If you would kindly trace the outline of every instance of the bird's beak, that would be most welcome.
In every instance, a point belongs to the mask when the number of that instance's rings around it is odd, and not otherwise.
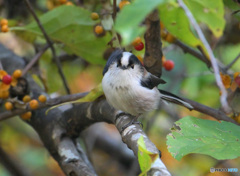
[[[121,66],[121,69],[126,70],[127,68],[127,66]]]

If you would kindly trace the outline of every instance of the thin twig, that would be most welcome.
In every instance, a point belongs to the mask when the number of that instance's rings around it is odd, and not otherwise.
[[[237,57],[228,65],[223,69],[226,71],[231,68],[240,57],[240,52]]]
[[[115,20],[117,12],[117,3],[116,5],[117,1],[116,3],[117,0],[113,0],[113,12],[112,17],[115,22]]]
[[[51,99],[50,99],[45,103],[40,103],[38,109],[40,109],[44,108],[49,107],[60,104],[67,102],[76,100],[82,98],[88,94],[90,92],[83,92],[85,93],[81,93],[68,95],[63,96]],[[5,120],[11,117],[22,114],[28,111],[31,111],[30,107],[27,106],[26,109],[18,109],[11,111],[6,111],[0,114],[0,121]]]
[[[215,57],[210,46],[209,45],[202,31],[196,21],[191,12],[188,8],[184,3],[183,0],[178,0],[180,6],[182,7],[190,21],[197,33],[199,37],[199,38],[204,45],[210,57],[210,60],[213,68],[216,81],[217,84],[222,93],[220,99],[222,106],[225,112],[231,112],[231,110],[227,102],[227,92],[223,84],[221,79],[217,62]]]
[[[24,0],[24,1],[26,4],[28,8],[32,14],[37,23],[45,38],[47,42],[51,49],[54,61],[55,61],[58,69],[58,71],[63,82],[65,89],[68,94],[70,94],[70,90],[68,86],[64,75],[62,70],[61,63],[57,57],[56,56],[55,47],[54,49],[53,44],[46,32],[37,16],[35,12],[34,11],[34,10],[29,1],[30,0]]]
[[[47,45],[44,46],[34,57],[26,66],[23,70],[22,72],[22,76],[24,76],[29,70],[30,69],[32,68],[35,63],[39,60],[44,53],[49,47],[48,43]]]
[[[198,51],[193,49],[185,44],[178,40],[177,40],[173,43],[176,45],[180,47],[183,51],[188,53],[194,56],[204,62],[209,67],[211,65],[210,61],[205,58],[202,54],[203,53],[198,52]]]

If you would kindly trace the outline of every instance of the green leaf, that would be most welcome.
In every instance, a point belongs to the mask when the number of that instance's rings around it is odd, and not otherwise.
[[[202,48],[204,48],[202,43],[201,42],[193,33],[188,19],[183,9],[179,7],[177,3],[171,1],[171,2],[161,5],[159,8],[161,22],[162,22],[168,31],[178,39],[184,43],[188,45],[193,47],[202,46]]]
[[[225,25],[224,14],[224,5],[222,0],[215,1],[209,0],[185,0],[186,5],[188,6],[194,16],[197,21],[206,24],[216,37],[220,37],[222,36]]]
[[[122,44],[125,45],[129,44],[130,42],[138,36],[142,34],[143,34],[146,29],[146,27],[140,27],[139,25],[142,21],[143,23],[144,18],[160,4],[164,3],[167,0],[136,0],[131,3],[131,4],[126,6],[121,10],[116,19],[116,22],[114,27],[117,32],[121,34],[122,40]]]
[[[110,40],[110,35],[106,33],[106,36],[99,38],[95,36],[93,28],[96,23],[95,21],[91,20],[91,12],[79,7],[73,6],[61,6],[46,13],[39,18],[44,28],[51,39],[57,43],[64,43],[64,49],[69,53],[73,53],[77,55],[82,57],[88,61],[95,64],[104,64],[105,62],[102,55],[106,48],[107,44]],[[24,27],[19,27],[11,28],[12,31],[26,31],[37,36],[43,36],[41,31],[38,26],[36,22],[32,22],[32,23]]]
[[[184,156],[191,153],[197,153],[209,155],[219,160],[232,159],[236,158],[240,156],[240,127],[232,123],[223,121],[219,122],[215,121],[199,119],[197,118],[188,116],[180,120],[175,123],[180,129],[176,128],[171,129],[172,133],[167,136],[167,141],[168,149],[172,156],[178,160],[179,160]]]
[[[147,171],[151,168],[152,163],[157,159],[158,156],[159,158],[158,154],[154,154],[154,153],[148,151],[145,144],[143,136],[139,136],[141,137],[139,138],[137,144],[138,142],[138,159],[140,167],[140,168],[142,172],[139,176],[146,175]]]

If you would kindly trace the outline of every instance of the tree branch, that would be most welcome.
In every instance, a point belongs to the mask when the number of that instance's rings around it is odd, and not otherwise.
[[[205,63],[206,63],[206,64],[209,68],[211,65],[210,61],[205,58],[202,54],[203,53],[200,53],[197,51],[186,45],[177,39],[174,43],[174,44],[178,46],[186,53],[186,52],[194,56],[199,59]]]
[[[54,49],[53,44],[46,32],[40,21],[37,16],[34,10],[29,1],[30,0],[24,0],[24,1],[27,6],[29,10],[32,14],[39,27],[43,34],[43,35],[45,38],[48,44],[51,49],[53,57],[53,58],[57,66],[58,70],[59,73],[64,85],[65,89],[68,95],[69,93],[70,95],[70,90],[68,86],[67,82],[63,73],[61,63],[56,55],[55,48]]]
[[[200,40],[201,40],[205,47],[209,55],[211,63],[213,68],[216,81],[217,84],[222,93],[221,96],[220,100],[224,110],[226,111],[224,112],[231,112],[230,108],[227,102],[227,92],[223,84],[221,79],[217,62],[215,57],[204,35],[196,21],[191,12],[188,8],[184,3],[183,0],[178,0],[180,6],[182,7],[190,21],[196,31],[198,35]]]
[[[158,10],[155,10],[147,17],[146,22],[147,26],[147,30],[144,36],[145,40],[145,48],[144,63],[144,67],[151,73],[159,77],[161,77],[162,71],[162,46],[160,32],[160,23]]]
[[[224,68],[224,71],[226,71],[232,67],[237,61],[240,57],[240,52],[233,61],[228,65]]]

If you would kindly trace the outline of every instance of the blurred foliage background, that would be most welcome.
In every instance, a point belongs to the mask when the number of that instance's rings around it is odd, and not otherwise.
[[[95,37],[93,30],[95,23],[88,18],[84,19],[79,18],[81,24],[86,23],[86,28],[82,28],[69,23],[66,28],[52,34],[51,37],[56,39],[55,47],[58,55],[63,56],[61,61],[63,67],[63,71],[69,84],[72,93],[88,91],[101,82],[104,63],[105,65],[104,54],[108,55],[108,51],[110,47],[106,43],[111,40],[109,32],[104,36],[99,38]],[[195,111],[191,112],[183,108],[170,105],[158,111],[150,113],[147,118],[143,119],[144,129],[150,138],[162,153],[162,160],[173,175],[185,176],[202,175],[220,175],[224,176],[236,174],[234,173],[209,173],[211,167],[220,168],[238,168],[240,171],[240,158],[229,160],[219,161],[209,156],[197,154],[191,154],[178,161],[171,156],[167,149],[166,142],[166,136],[169,132],[174,122],[182,117],[189,115],[200,118],[214,120],[213,118]],[[180,48],[175,45],[163,40],[163,52],[166,58],[174,61],[175,67],[171,72],[163,70],[162,78],[167,81],[167,85],[162,85],[162,89],[178,94],[213,108],[220,108],[219,98],[220,94],[215,82],[214,74],[204,63],[193,56],[183,52]],[[48,153],[42,144],[35,131],[19,118],[19,117],[15,117],[0,123],[0,145],[23,169],[28,171],[31,175],[40,176],[44,175],[49,176],[54,175],[59,176],[64,175],[57,163],[52,158]],[[31,60],[39,46],[43,45],[46,41],[33,31],[34,28],[33,19],[22,0],[0,0],[0,8],[1,18],[7,18],[12,32],[4,33],[0,33],[0,42],[16,54],[23,57],[28,62]],[[239,53],[240,49],[240,28],[239,13],[233,15],[232,13],[240,8],[239,4],[229,0],[224,1],[224,16],[226,23],[223,33],[223,35],[220,39],[216,39],[209,29],[204,25],[201,26],[211,45],[217,58],[227,66]],[[44,89],[52,96],[61,95],[65,92],[59,77],[56,66],[53,62],[51,56],[51,52],[49,49],[42,57],[39,62],[30,72],[35,80]],[[92,161],[98,174],[103,176],[118,175],[125,175],[127,167],[122,166],[117,163],[115,158],[110,156],[108,153],[100,150],[93,141]],[[97,1],[90,0],[88,1],[74,0],[70,2],[75,6],[83,6],[87,13],[96,12],[100,14],[106,13],[111,9],[112,1],[105,0]],[[36,15],[41,16],[47,12],[56,9],[61,3],[57,0],[33,0],[31,2],[35,9]],[[110,132],[113,142],[121,140],[119,135],[113,126],[101,123],[100,126],[104,127],[105,131]],[[57,21],[53,18],[53,22],[66,24],[68,20],[71,21],[71,15],[78,15],[76,14],[66,14],[59,12],[63,21]],[[79,42],[77,40],[79,36],[87,38],[86,31],[92,38],[89,43]],[[74,32],[73,29],[76,30],[76,35],[63,45],[60,41],[65,38],[68,39],[68,33]],[[4,166],[0,165],[0,176],[6,176],[10,175]],[[131,50],[137,55],[144,56],[144,51],[135,51],[130,45],[126,49]],[[240,71],[240,62],[238,61],[232,67],[233,72]],[[102,16],[106,28],[112,21]],[[64,55],[75,53],[71,58]],[[34,38],[34,45],[31,43],[32,37]],[[72,39],[76,38],[76,44]]]

